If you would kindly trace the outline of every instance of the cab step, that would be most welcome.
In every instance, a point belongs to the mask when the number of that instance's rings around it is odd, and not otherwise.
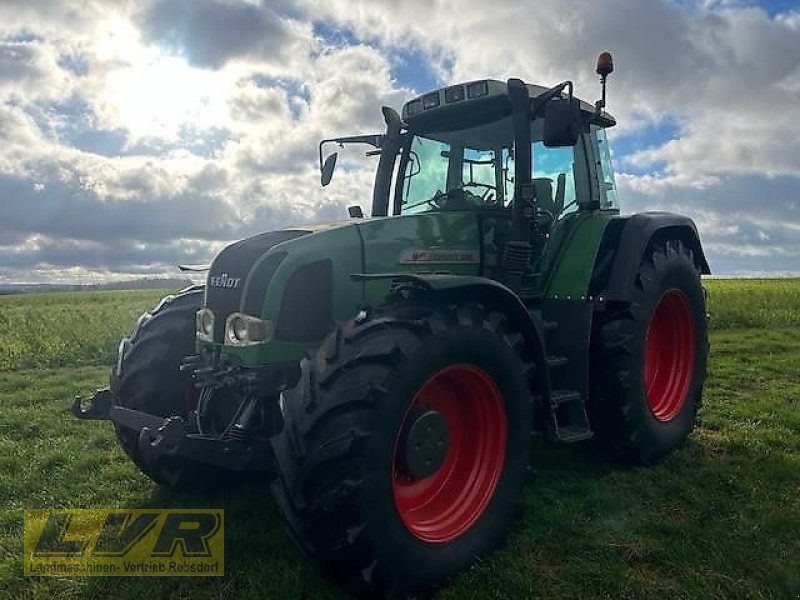
[[[578,426],[568,426],[564,427],[561,427],[556,430],[556,436],[558,440],[564,443],[572,443],[587,440],[593,437],[593,434],[591,430]]]
[[[579,402],[581,399],[581,394],[574,390],[553,390],[551,393],[550,399],[552,406],[557,406],[571,402]]]
[[[547,364],[550,369],[558,368],[567,365],[570,359],[565,356],[551,356],[553,355],[547,357]]]
[[[583,401],[582,395],[576,390],[558,389],[552,391],[550,395],[550,431],[553,438],[564,443],[571,443],[585,440],[591,438],[593,434],[590,428]]]

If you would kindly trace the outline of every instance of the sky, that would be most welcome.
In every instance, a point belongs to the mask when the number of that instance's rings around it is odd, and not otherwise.
[[[0,4],[0,282],[92,282],[134,277],[175,275],[177,263],[206,264],[227,242],[260,232],[310,222],[346,218],[348,205],[369,206],[375,162],[355,154],[344,155],[331,186],[320,188],[316,146],[323,137],[382,131],[381,105],[400,107],[404,101],[427,90],[471,79],[516,77],[545,86],[572,79],[578,95],[591,102],[600,94],[593,63],[600,50],[613,52],[616,69],[609,82],[608,109],[620,123],[609,132],[623,213],[663,209],[691,216],[697,224],[715,275],[800,274],[800,1],[660,0],[325,0],[3,0]]]

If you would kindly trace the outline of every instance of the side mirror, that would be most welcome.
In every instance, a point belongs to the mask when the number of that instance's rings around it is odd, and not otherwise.
[[[578,98],[553,98],[546,103],[545,110],[545,116],[543,130],[543,143],[545,147],[563,147],[576,145],[583,127],[583,118],[581,114]]]
[[[356,218],[360,219],[365,217],[364,216],[361,206],[357,205],[353,205],[348,207],[348,213],[351,218]]]
[[[321,184],[323,187],[328,185],[332,178],[338,156],[338,152],[334,152],[327,157],[321,167]]]

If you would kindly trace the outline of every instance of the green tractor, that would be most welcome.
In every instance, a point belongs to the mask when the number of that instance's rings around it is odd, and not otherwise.
[[[213,260],[205,283],[168,297],[138,320],[130,337],[122,340],[108,390],[99,390],[85,408],[76,400],[76,417],[113,421],[122,448],[145,474],[162,485],[213,487],[260,475],[271,480],[272,493],[294,541],[335,578],[373,594],[424,592],[438,587],[501,543],[513,523],[516,506],[529,471],[532,435],[568,444],[590,439],[629,463],[654,463],[680,445],[692,429],[700,402],[708,354],[707,319],[701,274],[710,273],[693,221],[664,211],[621,217],[605,130],[616,123],[604,110],[606,78],[614,68],[608,52],[597,60],[603,95],[594,105],[576,99],[569,81],[548,89],[515,79],[472,81],[427,93],[406,103],[401,114],[384,106],[385,132],[322,141],[319,148],[322,185],[331,181],[337,154],[322,158],[325,144],[366,144],[378,160],[369,219],[354,205],[348,221],[268,232],[228,245]]]

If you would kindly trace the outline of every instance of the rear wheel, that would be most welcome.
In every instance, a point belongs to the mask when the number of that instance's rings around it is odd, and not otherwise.
[[[349,329],[337,330],[325,343],[314,360],[303,362],[301,382],[284,398],[285,429],[272,440],[281,475],[272,488],[293,537],[307,554],[320,561],[333,577],[367,588],[372,594],[429,590],[459,572],[504,540],[527,472],[531,418],[529,364],[524,363],[522,336],[508,329],[505,317],[474,304],[445,310],[423,306],[397,306]]]
[[[659,460],[682,443],[693,428],[705,378],[708,344],[705,300],[698,267],[691,252],[680,241],[672,240],[652,245],[640,266],[631,295],[632,301],[623,305],[609,305],[606,313],[598,315],[593,334],[593,393],[589,405],[591,422],[600,440],[620,458],[628,462],[649,463]]]
[[[654,418],[661,422],[667,423],[679,415],[689,398],[689,391],[695,371],[696,337],[690,302],[685,292],[677,288],[669,288],[659,299],[650,321],[645,338],[644,377],[645,392],[650,410]]]

